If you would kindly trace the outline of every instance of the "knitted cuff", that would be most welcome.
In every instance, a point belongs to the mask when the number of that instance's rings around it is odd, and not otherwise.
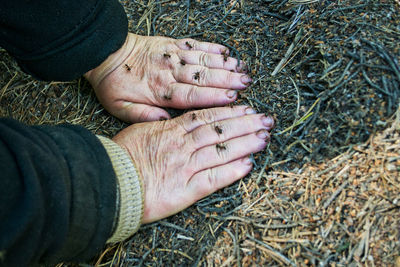
[[[110,159],[117,178],[118,197],[119,201],[117,201],[117,222],[114,233],[112,235],[107,241],[107,243],[116,243],[125,240],[137,231],[140,225],[143,214],[144,200],[144,196],[143,183],[138,174],[128,153],[117,144],[109,139],[101,136],[97,136],[106,150]]]

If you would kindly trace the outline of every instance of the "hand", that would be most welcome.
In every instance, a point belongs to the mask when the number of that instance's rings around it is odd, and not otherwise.
[[[243,177],[251,171],[252,165],[248,155],[263,150],[270,138],[269,132],[274,124],[273,119],[262,114],[255,114],[254,110],[245,106],[236,106],[232,108],[228,107],[208,109],[190,112],[172,120],[142,123],[133,125],[128,127],[115,136],[113,140],[128,151],[144,182],[144,212],[143,223],[149,223],[172,215],[186,208],[198,200],[230,184]]]
[[[98,67],[86,73],[85,76],[92,85],[99,100],[108,111],[115,116],[127,122],[153,121],[170,118],[170,114],[158,107],[169,107],[182,109],[217,106],[223,106],[236,100],[237,96],[236,90],[245,89],[252,80],[245,74],[246,68],[243,62],[239,62],[235,59],[227,56],[229,52],[227,48],[221,45],[196,41],[192,39],[184,39],[178,40],[162,37],[146,37],[129,33],[125,43],[120,49],[111,55]]]

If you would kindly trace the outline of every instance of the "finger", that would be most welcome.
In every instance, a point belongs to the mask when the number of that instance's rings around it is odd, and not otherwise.
[[[190,166],[195,166],[198,171],[207,169],[216,166],[225,164],[232,161],[246,156],[252,153],[258,152],[264,149],[267,143],[267,139],[269,139],[269,134],[266,130],[262,130],[257,133],[255,133],[235,138],[219,144],[207,146],[200,149],[194,152],[190,158],[189,163]]]
[[[211,69],[203,66],[193,65],[186,64],[186,65],[173,68],[173,75],[177,82],[192,84],[199,86],[205,87],[209,87],[226,88],[238,90],[244,89],[253,81],[250,77],[244,74],[231,72],[226,70],[220,69]]]
[[[209,68],[222,69],[235,72],[244,72],[246,68],[245,62],[240,61],[238,65],[238,60],[235,58],[229,57],[225,54],[220,54],[220,55],[209,53],[202,51],[194,51],[182,50],[178,52],[179,59],[188,64],[195,65],[199,65],[204,66]]]
[[[198,127],[202,125],[213,123],[222,120],[243,116],[247,114],[255,114],[256,112],[255,110],[247,106],[233,106],[231,107],[226,107],[212,108],[195,111],[189,112],[175,119],[179,125],[180,125],[185,129],[187,133],[189,133]]]
[[[228,54],[229,54],[229,49],[224,46],[218,44],[207,42],[201,42],[193,39],[187,38],[183,39],[176,40],[176,44],[180,49],[185,50],[198,50],[203,51],[208,53],[219,54],[223,53]]]
[[[212,168],[207,169],[197,173],[192,177],[188,183],[188,193],[195,198],[194,201],[196,201],[222,188],[227,186],[240,179],[246,176],[250,172],[252,168],[252,164],[249,158],[247,157],[237,160],[233,161],[224,165],[219,166]]]
[[[222,106],[234,102],[237,98],[237,92],[233,90],[224,89],[208,87],[201,87],[194,85],[179,83],[173,83],[168,86],[168,98],[165,97],[161,99],[163,106],[169,106],[182,109],[188,108],[218,106]]]
[[[123,101],[121,104],[121,108],[115,109],[116,111],[112,114],[124,121],[132,123],[141,122],[151,121],[155,121],[169,119],[170,115],[164,110],[160,108],[144,104],[141,104]]]
[[[197,128],[189,134],[184,137],[189,142],[193,143],[195,150],[205,146],[213,145],[224,142],[230,139],[246,135],[256,132],[263,129],[269,131],[273,126],[274,120],[270,117],[268,117],[263,114],[255,114],[251,115],[233,118],[201,126]]]

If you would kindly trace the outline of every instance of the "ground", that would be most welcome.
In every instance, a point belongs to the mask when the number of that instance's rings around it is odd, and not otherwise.
[[[206,198],[181,213],[156,223],[143,226],[130,240],[107,249],[93,262],[103,266],[220,265],[323,265],[342,266],[350,264],[394,266],[399,253],[399,179],[398,128],[390,119],[398,107],[400,92],[400,27],[399,4],[393,0],[353,0],[331,1],[322,0],[196,1],[122,1],[128,15],[131,32],[146,35],[161,35],[177,38],[188,37],[224,44],[230,48],[232,56],[248,62],[254,82],[246,92],[241,93],[237,103],[251,105],[259,111],[273,115],[277,122],[270,145],[266,150],[253,156],[255,168],[245,179]],[[126,125],[105,112],[97,101],[91,87],[83,78],[69,83],[53,83],[39,82],[21,72],[5,51],[0,50],[0,115],[13,117],[29,124],[48,124],[71,123],[85,126],[93,132],[111,137]],[[176,116],[182,111],[170,110]]]

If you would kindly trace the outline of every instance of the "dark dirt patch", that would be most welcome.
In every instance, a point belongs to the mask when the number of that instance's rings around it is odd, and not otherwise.
[[[277,121],[271,144],[265,152],[254,155],[255,168],[251,175],[278,169],[293,170],[308,162],[320,162],[344,152],[354,145],[367,140],[370,134],[386,127],[386,120],[398,106],[400,91],[399,43],[400,31],[399,8],[394,1],[358,1],[354,0],[334,1],[301,1],[297,0],[269,1],[122,1],[130,19],[130,30],[139,34],[170,36],[176,38],[189,37],[224,44],[230,48],[231,56],[246,60],[255,81],[247,91],[242,93],[238,103],[253,105],[258,111],[273,115]],[[221,229],[228,226],[222,218],[234,214],[242,201],[243,190],[237,191],[238,183],[220,191],[183,212],[160,222],[145,226],[130,240],[119,246],[109,250],[102,261],[122,265],[190,265],[203,264]],[[83,125],[96,133],[112,136],[126,125],[106,113],[98,103],[89,85],[83,79],[69,83],[49,83],[39,82],[20,72],[5,52],[0,51],[0,115],[13,117],[30,124],[43,124],[71,123]],[[258,176],[260,186],[267,182]],[[170,110],[177,116],[181,111]],[[282,68],[276,69],[282,60]]]

